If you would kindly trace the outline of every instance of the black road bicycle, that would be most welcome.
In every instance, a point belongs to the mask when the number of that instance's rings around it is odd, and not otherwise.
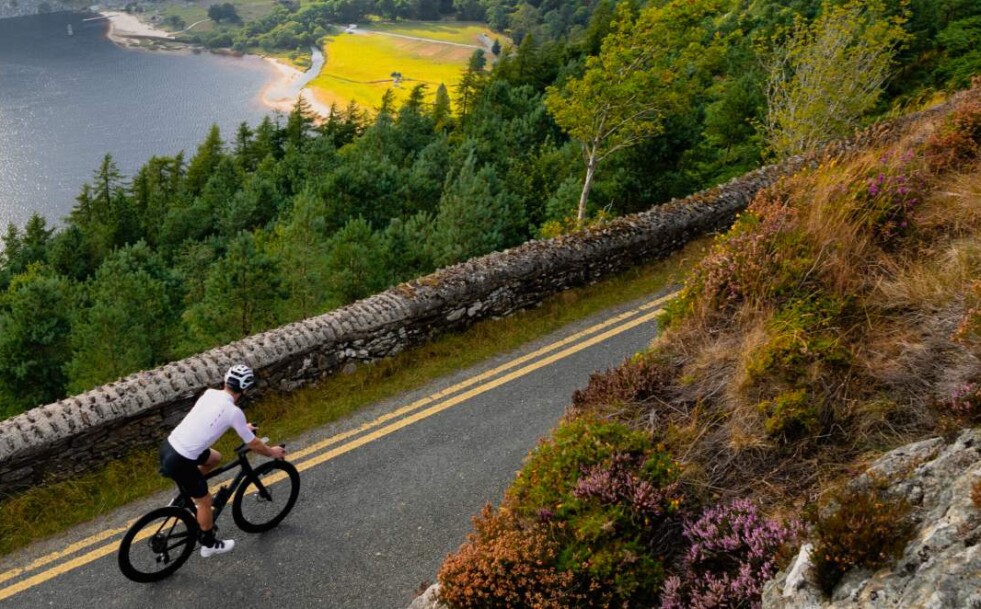
[[[199,535],[194,501],[180,490],[179,495],[167,506],[155,509],[141,517],[131,526],[122,539],[117,555],[119,568],[128,579],[141,583],[157,581],[170,575],[183,565],[195,548]],[[267,531],[280,523],[294,506],[299,492],[300,480],[298,470],[288,461],[272,460],[253,468],[248,459],[249,448],[244,443],[235,449],[238,456],[236,460],[209,473],[205,478],[210,479],[236,468],[240,468],[233,480],[219,488],[213,499],[214,520],[215,524],[231,496],[233,520],[239,528],[252,534]]]

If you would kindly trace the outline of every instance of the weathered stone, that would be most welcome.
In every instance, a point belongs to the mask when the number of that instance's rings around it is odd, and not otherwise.
[[[870,608],[888,607],[897,609],[946,608],[972,608],[981,606],[981,512],[971,499],[972,486],[981,480],[981,428],[964,431],[952,444],[945,444],[942,439],[927,440],[892,451],[876,461],[868,471],[852,483],[857,488],[888,481],[892,493],[905,497],[918,506],[915,513],[918,529],[894,565],[874,572],[855,570],[847,574],[834,590],[830,599],[824,598],[807,577],[808,566],[795,566],[790,575],[780,574],[764,588],[763,609],[785,609],[807,607],[818,609]]]
[[[414,599],[412,603],[409,605],[408,609],[450,609],[438,600],[439,584],[434,584],[427,589],[424,593]]]

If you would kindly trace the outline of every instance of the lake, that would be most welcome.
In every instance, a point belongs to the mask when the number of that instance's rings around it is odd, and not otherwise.
[[[212,124],[218,124],[226,141],[231,140],[241,121],[255,125],[271,111],[260,102],[260,93],[278,74],[270,63],[253,55],[239,58],[202,53],[167,53],[121,49],[106,38],[108,23],[104,20],[82,21],[91,15],[59,13],[0,20],[0,232],[11,222],[22,227],[32,213],[38,212],[55,225],[68,214],[84,181],[88,181],[106,153],[112,154],[123,174],[129,177],[152,155],[172,155],[184,149],[190,158]],[[73,35],[66,33],[70,23]]]

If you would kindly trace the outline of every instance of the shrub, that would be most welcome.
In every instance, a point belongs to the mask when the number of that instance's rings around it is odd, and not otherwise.
[[[780,438],[786,442],[818,434],[821,430],[821,404],[815,404],[807,389],[803,388],[778,394],[775,398],[762,402],[757,406],[764,418],[764,427],[768,436]]]
[[[948,404],[948,411],[957,418],[972,421],[981,418],[981,385],[974,383],[967,383],[954,392]]]
[[[795,522],[785,525],[773,520],[766,520],[760,516],[755,505],[750,500],[736,500],[731,503],[707,509],[697,521],[685,523],[683,534],[690,546],[684,560],[680,575],[670,577],[666,581],[662,592],[661,609],[760,608],[763,585],[776,573],[778,567],[775,557],[784,546],[795,541],[801,530],[800,524]]]
[[[959,105],[955,110],[948,115],[943,125],[927,140],[925,148],[927,161],[931,169],[936,172],[957,169],[981,157],[981,101],[976,96]],[[981,79],[977,79],[973,82],[975,89],[981,87]]]
[[[474,529],[456,554],[450,555],[441,567],[438,574],[441,600],[456,609],[512,609],[532,607],[544,609],[559,609],[569,606],[563,595],[571,588],[572,576],[568,571],[560,571],[556,566],[559,547],[545,526],[524,524],[508,510],[495,511],[487,504],[479,516],[473,517]]]
[[[977,508],[981,509],[981,479],[977,480],[972,487],[972,491],[971,498],[973,503]]]
[[[914,225],[914,211],[923,202],[926,186],[919,160],[913,151],[908,151],[896,158],[888,154],[880,158],[879,167],[870,172],[866,177],[853,185],[852,194],[857,204],[855,214],[864,229],[869,231],[879,244],[886,247],[894,246],[911,231]]]
[[[678,489],[677,468],[669,457],[652,445],[648,434],[634,431],[621,424],[580,417],[562,422],[552,436],[532,453],[496,514],[485,508],[475,532],[457,554],[449,558],[439,577],[448,591],[444,595],[453,607],[552,607],[561,600],[561,606],[588,608],[651,605],[664,578],[662,563],[681,536],[676,520],[683,499]]]
[[[701,261],[688,278],[677,303],[669,309],[669,319],[675,320],[683,317],[682,311],[693,310],[696,304],[706,310],[729,311],[742,302],[769,302],[800,291],[814,262],[810,254],[807,235],[799,228],[799,213],[775,187],[758,194],[745,213],[739,216],[730,231],[719,238],[712,251]]]
[[[969,347],[975,345],[981,337],[981,281],[975,281],[972,285],[971,292],[968,297],[969,308],[962,319],[953,337],[955,341]]]
[[[819,433],[823,426],[824,400],[817,380],[848,366],[852,355],[843,342],[847,334],[840,329],[850,312],[850,304],[842,299],[816,295],[791,300],[777,310],[767,325],[768,339],[748,354],[747,381],[766,398],[757,405],[763,416],[767,434],[788,441]]]
[[[816,539],[812,554],[816,583],[828,596],[847,571],[854,567],[877,568],[885,566],[900,555],[915,529],[910,518],[911,507],[905,500],[888,496],[885,490],[873,484],[866,490],[846,490],[835,493],[831,499],[836,508],[812,517]]]
[[[676,373],[669,365],[657,361],[652,356],[635,356],[618,367],[605,372],[592,374],[586,387],[582,390],[576,390],[572,397],[572,412],[583,415],[598,414],[609,410],[609,407],[620,408],[626,405],[634,405],[643,404],[655,396],[663,394]]]

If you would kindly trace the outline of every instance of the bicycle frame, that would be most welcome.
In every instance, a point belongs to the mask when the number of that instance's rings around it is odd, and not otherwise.
[[[254,472],[247,456],[250,450],[246,445],[242,444],[234,450],[238,455],[237,459],[208,473],[204,479],[210,480],[234,469],[240,468],[230,483],[222,486],[214,493],[213,502],[213,521],[216,522],[223,509],[234,495],[240,484]],[[194,506],[193,498],[187,496],[184,492],[179,490],[180,495],[187,506]],[[267,491],[258,479],[254,479],[255,483],[258,487],[258,491],[262,496],[267,497]]]

